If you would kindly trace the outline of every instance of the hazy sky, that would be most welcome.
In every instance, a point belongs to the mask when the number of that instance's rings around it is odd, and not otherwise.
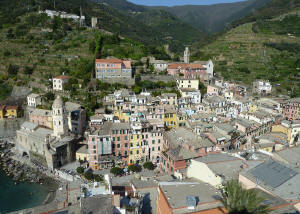
[[[206,5],[220,3],[224,3],[239,2],[244,0],[128,0],[128,1],[138,4],[150,6],[165,6],[184,5],[189,4],[198,5]]]

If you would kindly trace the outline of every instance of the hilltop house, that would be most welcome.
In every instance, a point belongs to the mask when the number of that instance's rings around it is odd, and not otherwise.
[[[270,94],[272,90],[272,86],[269,81],[263,81],[260,80],[253,82],[253,92],[255,92],[259,94]]]
[[[68,76],[62,75],[60,76],[56,76],[58,77],[53,78],[53,90],[62,91],[64,90],[64,84],[66,84],[68,82],[69,78]]]
[[[35,107],[33,108],[37,107],[37,106],[42,104],[42,102],[41,95],[33,93],[31,93],[31,94],[27,96],[27,105],[31,107]]]
[[[96,79],[101,79],[130,78],[132,77],[132,72],[131,61],[127,60],[115,59],[96,59],[95,62],[95,67]]]
[[[204,65],[193,63],[189,63],[191,64],[185,63],[172,63],[174,64],[169,64],[167,70],[168,74],[174,76],[178,76],[183,75],[184,78],[197,79],[198,77],[201,81],[208,80],[206,71],[208,70],[203,66]]]
[[[184,88],[194,89],[198,90],[199,88],[199,81],[198,79],[182,78],[181,79],[180,77],[176,79],[177,85],[179,89]]]
[[[206,72],[208,75],[209,79],[213,77],[214,75],[214,65],[212,61],[212,60],[209,59],[208,61],[196,61],[193,63],[197,63],[201,64],[205,69],[206,67]]]

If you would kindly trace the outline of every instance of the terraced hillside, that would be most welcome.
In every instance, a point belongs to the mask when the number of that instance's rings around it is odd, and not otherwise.
[[[193,54],[208,57],[212,57],[216,63],[216,71],[228,80],[234,80],[238,82],[242,82],[250,86],[255,79],[267,79],[271,81],[276,88],[277,92],[288,94],[295,96],[300,95],[300,51],[299,46],[300,38],[298,32],[298,22],[300,21],[299,9],[271,20],[263,20],[252,23],[244,24],[231,30],[210,44],[202,48],[200,52]]]

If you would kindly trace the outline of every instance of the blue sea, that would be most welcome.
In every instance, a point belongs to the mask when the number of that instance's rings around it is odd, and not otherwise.
[[[20,183],[14,186],[14,181],[9,177],[0,169],[0,212],[1,214],[18,210],[33,207],[42,204],[46,198],[48,193],[48,189],[44,186],[36,184],[24,183]]]

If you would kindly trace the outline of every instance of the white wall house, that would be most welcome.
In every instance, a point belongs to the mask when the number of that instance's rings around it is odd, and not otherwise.
[[[55,18],[53,17],[58,16],[63,19],[67,19],[80,20],[85,20],[85,16],[79,16],[75,14],[69,14],[63,11],[46,10],[44,11],[39,11],[39,13],[43,13],[48,14],[46,15],[52,18]]]
[[[196,104],[202,103],[201,102],[201,94],[200,90],[191,89],[185,88],[179,89],[180,93],[181,91],[182,97],[183,98],[190,98],[191,102],[191,103]]]
[[[42,99],[41,101],[41,96],[38,94],[33,93],[27,96],[27,105],[31,107],[35,107],[34,108],[38,106],[39,105],[41,105]]]
[[[214,173],[207,165],[207,164],[202,162],[195,159],[192,159],[190,165],[187,170],[187,177],[190,178],[194,178],[198,179],[215,187],[220,187],[222,184],[222,178]]]
[[[213,60],[210,60],[206,61],[201,61],[200,63],[207,69],[206,71],[210,79],[211,78],[214,76],[214,65],[212,61]]]
[[[63,91],[64,89],[64,84],[68,82],[69,78],[70,77],[62,75],[54,78],[53,79],[53,90]]]
[[[167,69],[168,65],[168,63],[164,61],[160,60],[155,60],[153,63],[154,69],[158,71],[163,71]]]
[[[269,81],[262,81],[260,80],[253,83],[253,91],[260,94],[267,94],[271,93],[272,89],[272,86]]]

